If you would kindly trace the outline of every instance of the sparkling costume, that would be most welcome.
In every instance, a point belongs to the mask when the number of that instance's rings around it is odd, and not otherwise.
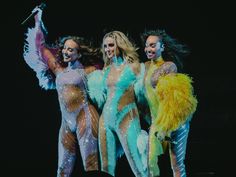
[[[172,168],[173,170],[174,176],[178,176],[185,177],[186,175],[184,163],[186,148],[187,141],[189,129],[189,123],[192,116],[196,109],[197,101],[192,92],[191,80],[188,76],[184,74],[176,73],[177,69],[174,63],[170,62],[164,62],[161,57],[156,60],[152,61],[146,65],[145,87],[145,91],[151,112],[152,120],[151,126],[149,134],[148,156],[148,160],[149,176],[159,176],[160,172],[157,164],[158,160],[157,156],[163,153],[162,145],[155,135],[155,132],[160,132],[164,131],[170,136],[171,140],[169,143],[169,150]],[[154,77],[157,83],[154,89],[152,83]]]
[[[58,154],[58,168],[57,177],[69,177],[71,174],[74,166],[76,155],[76,147],[78,143],[85,171],[98,170],[98,120],[99,116],[94,107],[89,103],[86,90],[87,86],[86,74],[81,63],[77,60],[69,63],[67,67],[62,67],[57,61],[55,54],[56,49],[47,48],[45,45],[44,33],[43,24],[36,21],[36,24],[34,28],[29,28],[26,37],[27,35],[24,51],[24,58],[27,64],[36,72],[40,86],[46,89],[52,89],[56,88],[58,94],[62,117],[58,144],[59,149]],[[53,70],[58,67],[62,68],[58,72],[54,72],[55,75],[52,74]]]
[[[137,108],[135,101],[135,85],[139,83],[139,79],[144,75],[144,65],[141,65],[141,69],[138,75],[135,74],[130,64],[124,64],[122,58],[118,57],[116,62],[104,69],[103,78],[103,96],[105,92],[105,103],[103,107],[103,111],[99,121],[99,148],[100,152],[101,164],[102,171],[106,172],[115,177],[115,172],[117,157],[118,157],[124,152],[130,165],[132,170],[136,177],[142,177],[147,176],[147,170],[142,163],[141,155],[137,147],[137,139],[141,131],[139,116]],[[120,69],[119,75],[112,74],[112,67],[116,67]]]

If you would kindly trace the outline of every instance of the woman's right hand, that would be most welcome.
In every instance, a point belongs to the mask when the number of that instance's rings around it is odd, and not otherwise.
[[[42,14],[43,10],[40,8],[38,7],[40,6],[36,6],[32,11],[32,13],[33,13],[37,12],[34,17],[35,21],[35,22],[39,22],[42,21]]]

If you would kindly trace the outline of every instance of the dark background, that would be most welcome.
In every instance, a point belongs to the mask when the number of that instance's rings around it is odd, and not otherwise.
[[[161,28],[180,41],[188,45],[191,50],[191,55],[184,60],[184,71],[192,77],[194,81],[193,86],[199,102],[197,109],[192,121],[188,142],[186,158],[186,168],[188,176],[195,177],[221,177],[233,176],[235,165],[234,159],[235,143],[234,130],[236,126],[235,99],[235,68],[234,59],[235,45],[233,23],[235,23],[233,5],[227,1],[213,2],[189,1],[185,2],[181,1],[176,2],[168,1],[130,1],[130,5],[122,1],[90,1],[84,2],[72,0],[58,2],[48,1],[42,18],[49,32],[48,39],[51,43],[60,36],[71,35],[79,35],[93,39],[100,45],[104,33],[113,30],[119,30],[127,34],[141,47],[139,35],[146,28]],[[46,91],[40,88],[35,73],[27,66],[22,57],[26,28],[33,25],[33,18],[24,25],[19,24],[30,14],[32,9],[42,1],[22,0],[18,2],[7,1],[0,7],[8,12],[1,12],[3,19],[1,27],[2,51],[1,65],[2,81],[2,110],[3,114],[1,120],[1,159],[3,166],[3,176],[46,177],[56,176],[57,162],[57,140],[61,117],[56,91]],[[118,160],[116,176],[134,176],[130,169],[125,157]],[[84,173],[79,155],[73,176],[106,176],[103,172]],[[171,172],[168,155],[164,155],[160,160],[161,176],[171,176]],[[142,50],[138,50],[142,59],[143,57]]]

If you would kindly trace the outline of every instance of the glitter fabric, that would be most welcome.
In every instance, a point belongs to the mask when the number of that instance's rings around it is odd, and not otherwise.
[[[142,164],[141,155],[138,151],[137,144],[138,136],[141,132],[139,117],[137,107],[135,101],[134,84],[137,79],[137,75],[133,71],[130,65],[124,63],[122,58],[120,56],[117,60],[118,62],[118,66],[111,65],[107,67],[104,73],[104,77],[106,86],[107,99],[104,105],[102,115],[99,122],[99,145],[102,171],[106,172],[115,177],[115,171],[118,153],[120,146],[123,149],[131,168],[134,173],[136,177],[141,177],[146,176],[146,168],[145,170]],[[117,72],[116,76],[113,71]]]
[[[90,166],[85,162],[91,154],[97,154],[97,134],[93,135],[92,131],[93,127],[92,126],[92,115],[88,103],[86,92],[86,83],[85,74],[83,69],[79,69],[80,64],[77,60],[73,65],[69,65],[66,70],[58,74],[56,80],[56,84],[58,92],[60,105],[62,114],[62,125],[61,129],[68,127],[69,131],[76,135],[78,142],[79,142],[80,150],[84,165],[86,170]],[[69,155],[67,151],[61,144],[62,141],[67,141],[62,137],[60,137],[59,142],[59,154],[62,154],[61,158],[60,158],[58,163],[59,169],[66,168],[64,169],[70,168],[71,163],[65,163],[64,161],[69,161],[73,162],[74,154]],[[93,163],[97,165],[97,156]],[[65,166],[66,164],[70,164],[70,165]],[[68,137],[65,134],[64,137]],[[78,120],[83,119],[85,120]]]
[[[189,122],[191,119],[192,115],[196,108],[196,104],[197,102],[192,93],[191,80],[187,75],[176,73],[177,71],[175,64],[171,62],[165,62],[160,56],[158,59],[149,63],[145,79],[145,87],[146,95],[149,105],[152,117],[152,124],[150,128],[149,135],[148,165],[149,169],[149,176],[157,176],[161,174],[158,167],[158,156],[164,152],[160,144],[161,143],[157,137],[156,137],[155,133],[165,131],[167,132],[167,136],[170,136],[171,140],[169,143],[169,150],[172,168],[173,170],[174,176],[181,176],[185,177],[186,175],[184,163],[187,141],[189,129]],[[166,117],[162,116],[160,115],[165,115]],[[160,118],[164,117],[163,119]],[[163,145],[164,148],[164,142]]]
[[[26,35],[26,41],[24,49],[24,58],[29,67],[33,69],[36,73],[41,87],[47,89],[54,89],[56,88],[58,95],[62,117],[58,143],[58,165],[57,176],[70,177],[74,167],[78,143],[85,171],[98,170],[98,122],[99,116],[96,110],[89,102],[87,96],[87,82],[85,70],[80,62],[76,59],[68,62],[68,66],[62,66],[58,61],[54,53],[50,48],[46,47],[45,43],[42,20],[35,23],[35,28],[29,29]],[[41,73],[51,73],[46,75]],[[39,10],[38,14],[42,11]],[[68,58],[71,56],[65,56]]]

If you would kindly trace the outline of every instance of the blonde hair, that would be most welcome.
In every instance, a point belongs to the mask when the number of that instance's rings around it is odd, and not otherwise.
[[[136,48],[134,44],[130,42],[130,41],[125,34],[119,31],[111,31],[113,32],[106,33],[103,38],[103,43],[106,38],[109,37],[113,39],[114,39],[115,45],[118,49],[120,53],[120,54],[124,60],[128,63],[132,63],[140,61],[139,60],[139,56],[137,52],[136,52],[138,48]],[[110,65],[110,61],[107,57],[105,53],[104,45],[102,43],[102,48],[103,58],[105,65],[106,66]]]

